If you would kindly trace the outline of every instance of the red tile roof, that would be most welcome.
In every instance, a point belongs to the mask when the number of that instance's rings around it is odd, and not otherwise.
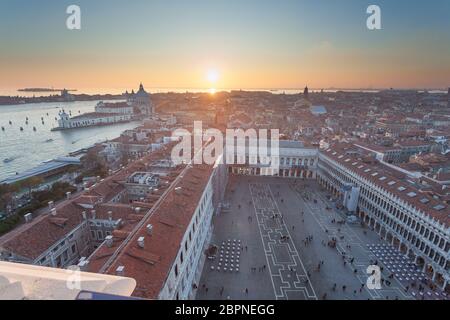
[[[197,165],[188,170],[184,176],[175,187],[181,187],[181,192],[172,189],[161,204],[145,222],[142,227],[130,240],[108,269],[108,273],[113,274],[118,266],[125,266],[125,275],[134,278],[137,282],[137,288],[133,295],[145,298],[157,299],[177,256],[182,239],[197,207],[202,194],[212,171],[212,166],[202,165]],[[145,248],[138,247],[137,240],[141,236],[145,236]],[[147,224],[153,224],[153,232],[150,237],[145,230]]]
[[[130,164],[125,168],[120,170],[113,175],[96,184],[88,191],[70,200],[66,200],[57,206],[57,212],[56,216],[52,216],[48,213],[35,218],[32,222],[2,237],[1,247],[27,259],[34,260],[69,233],[83,221],[82,211],[86,211],[89,217],[90,212],[79,205],[81,204],[95,204],[96,217],[108,219],[108,211],[113,211],[113,219],[126,215],[129,219],[126,221],[139,220],[138,216],[131,206],[110,204],[97,204],[102,197],[103,202],[108,201],[124,188],[119,182],[125,180],[128,175],[134,172],[133,168],[139,167],[143,164],[150,164],[156,160],[161,159],[170,154],[170,144],[161,149]],[[128,228],[128,233],[132,228]]]
[[[328,157],[346,167],[349,171],[353,171],[406,202],[421,210],[424,214],[429,216],[444,224],[446,227],[450,226],[450,208],[444,203],[425,194],[413,184],[407,181],[405,174],[403,174],[378,162],[369,164],[361,161],[361,156],[357,157],[345,154],[350,150],[354,150],[354,146],[347,144],[336,144],[329,149],[323,152]],[[444,208],[436,211],[435,207],[440,205]],[[407,195],[413,193],[417,195],[411,197]],[[389,185],[390,181],[395,181],[395,184]],[[426,203],[421,202],[422,199],[427,199]],[[404,187],[403,191],[399,190],[398,187]],[[387,179],[380,180],[383,176]],[[374,176],[375,172],[378,174]]]
[[[72,202],[66,202],[65,204],[57,208],[57,215],[54,217],[48,213],[43,219],[36,219],[27,230],[17,234],[9,240],[2,244],[2,248],[12,252],[17,255],[32,260],[34,260],[65,236],[67,235],[77,226],[83,221],[82,214],[83,209]]]

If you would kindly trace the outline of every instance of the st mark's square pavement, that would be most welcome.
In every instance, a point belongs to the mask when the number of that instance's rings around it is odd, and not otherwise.
[[[197,292],[196,298],[201,300],[216,299],[253,299],[257,300],[280,299],[300,300],[313,299],[363,300],[372,299],[415,299],[398,279],[389,279],[390,285],[383,283],[381,290],[371,290],[367,288],[366,283],[369,276],[366,272],[369,265],[377,262],[383,269],[382,278],[388,280],[390,273],[388,269],[383,267],[370,247],[385,244],[376,233],[358,224],[341,223],[346,219],[328,198],[326,194],[314,180],[303,180],[265,177],[230,176],[225,202],[229,204],[229,209],[215,216],[213,220],[214,227],[211,243],[219,248],[214,260],[206,260]],[[231,253],[226,251],[229,245],[234,246]],[[336,239],[336,246],[329,245],[332,239]],[[231,268],[231,258],[229,254],[233,254],[233,267]]]

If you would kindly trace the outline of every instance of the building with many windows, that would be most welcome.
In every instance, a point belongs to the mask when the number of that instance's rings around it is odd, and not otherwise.
[[[317,173],[318,182],[336,198],[345,201],[348,188],[357,188],[359,192],[356,196],[357,202],[355,213],[365,223],[376,231],[383,238],[397,247],[400,252],[414,260],[417,265],[422,266],[424,271],[430,274],[433,280],[439,284],[442,288],[446,288],[450,279],[450,263],[449,259],[450,245],[450,237],[449,233],[450,219],[449,207],[443,202],[423,192],[414,177],[408,175],[392,166],[378,162],[371,162],[353,147],[338,145],[320,152]]]
[[[450,279],[450,215],[449,206],[443,200],[429,194],[428,190],[420,183],[420,177],[375,157],[373,153],[351,144],[336,144],[324,150],[306,148],[297,142],[286,142],[280,141],[278,170],[265,171],[260,164],[251,165],[247,156],[243,164],[227,166],[230,173],[244,175],[269,175],[287,178],[314,178],[326,189],[349,216],[358,216],[362,222],[375,230],[383,238],[397,247],[399,251],[410,258],[440,286],[445,289]]]
[[[228,166],[229,173],[237,174],[261,176],[269,176],[292,177],[307,179],[314,179],[316,171],[318,156],[318,149],[314,147],[305,147],[301,141],[292,141],[280,140],[277,154],[271,154],[270,141],[267,143],[259,142],[267,145],[267,154],[259,153],[258,149],[250,150],[247,145],[244,151],[235,150],[234,154],[228,150],[226,152],[226,162]]]
[[[104,113],[94,112],[88,113],[73,117],[71,117],[63,110],[59,115],[60,119],[58,121],[58,127],[51,130],[63,130],[77,128],[85,127],[106,125],[111,124],[128,122],[132,120],[132,114],[110,113]]]
[[[348,216],[359,217],[360,221],[374,230],[384,239],[398,248],[399,252],[410,258],[440,286],[445,289],[450,279],[449,261],[450,243],[449,228],[450,222],[449,207],[443,200],[424,191],[417,176],[411,175],[405,170],[376,159],[371,152],[350,144],[332,144],[326,149],[311,148],[298,141],[280,141],[277,152],[266,154],[268,162],[253,151],[247,151],[240,157],[233,157],[235,164],[218,162],[214,165],[187,165],[167,168],[167,174],[154,176],[151,167],[156,161],[164,160],[170,148],[163,148],[157,156],[149,155],[129,165],[79,196],[59,206],[48,215],[36,218],[28,226],[11,234],[0,243],[2,260],[47,266],[64,267],[75,264],[85,271],[129,277],[137,280],[133,296],[149,299],[190,299],[194,298],[206,257],[213,226],[212,221],[213,215],[220,210],[229,174],[260,176],[274,176],[290,179],[316,179],[332,196]],[[153,190],[133,199],[127,191],[126,183]]]
[[[111,103],[100,101],[95,107],[95,111],[99,113],[123,114],[133,114],[134,110],[133,106],[129,103],[125,102]]]
[[[204,253],[207,247],[212,231],[212,216],[218,210],[227,182],[226,167],[218,162],[215,166],[205,165],[188,165],[180,174],[161,198],[143,218],[139,224],[139,228],[128,234],[125,239],[120,239],[121,234],[113,233],[110,242],[106,241],[88,258],[86,267],[88,271],[120,275],[133,278],[138,283],[133,296],[151,299],[193,299],[206,257]]]
[[[158,188],[160,183],[160,179],[158,174],[154,174],[150,172],[135,172],[128,178],[125,184],[126,190],[127,188],[128,199],[133,200],[137,200],[146,198],[150,194],[156,189]]]

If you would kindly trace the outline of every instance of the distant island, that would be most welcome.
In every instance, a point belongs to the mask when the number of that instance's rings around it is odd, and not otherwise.
[[[75,90],[60,89],[37,88],[25,88],[18,91],[25,92],[61,92],[58,94],[51,94],[48,96],[41,96],[39,97],[35,96],[31,97],[13,96],[0,96],[0,105],[11,105],[32,103],[53,102],[60,102],[83,101],[108,100],[124,100],[125,96],[122,94],[72,94],[68,91],[77,91]],[[45,90],[47,91],[40,91]]]
[[[74,92],[78,90],[74,89],[63,89],[45,88],[21,88],[23,89],[18,89],[19,92],[34,92],[38,93],[47,92],[60,92],[64,90],[65,90],[68,92]]]

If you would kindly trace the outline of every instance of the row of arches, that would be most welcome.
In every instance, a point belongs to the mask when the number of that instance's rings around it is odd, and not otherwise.
[[[448,281],[442,271],[437,270],[433,264],[429,262],[431,260],[417,253],[417,250],[413,250],[405,239],[402,239],[395,234],[388,228],[386,228],[382,222],[368,212],[363,210],[363,208],[358,207],[356,212],[360,219],[371,229],[378,233],[381,238],[391,244],[407,257],[413,261],[418,266],[422,268],[423,272],[427,274],[433,281],[444,290],[449,290]],[[333,198],[341,198],[342,194],[338,186],[337,187],[338,181],[333,181],[326,176],[326,173],[321,173],[317,175],[317,180],[320,185],[330,193]],[[444,269],[448,267],[448,262],[444,261],[442,266]]]
[[[228,173],[237,175],[256,176],[270,176],[290,178],[313,179],[316,177],[315,172],[311,170],[297,169],[280,169],[268,167],[259,167],[237,166],[229,166]]]

